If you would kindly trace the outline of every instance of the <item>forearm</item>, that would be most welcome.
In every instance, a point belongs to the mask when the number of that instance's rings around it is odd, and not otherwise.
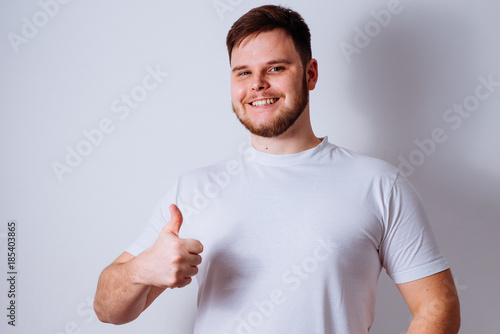
[[[163,228],[157,240],[147,249],[136,257],[128,252],[124,252],[109,266],[103,271],[99,279],[94,304],[95,311],[100,321],[116,324],[124,324],[135,319],[167,288],[178,288],[186,286],[192,281],[192,277],[198,273],[198,266],[202,260],[200,254],[203,250],[203,246],[198,240],[190,239],[182,239],[177,236],[182,222],[182,215],[177,206],[171,204],[170,208],[172,216],[170,220]]]
[[[94,308],[99,319],[104,322],[116,324],[123,324],[131,321],[137,318],[148,305],[148,295],[152,287],[134,282],[134,260],[124,263],[114,263],[107,267],[102,273],[99,279],[96,295],[94,301]]]
[[[413,315],[413,319],[408,329],[407,334],[451,334],[458,333],[460,326],[460,315],[458,303],[458,299],[449,303],[432,303]]]

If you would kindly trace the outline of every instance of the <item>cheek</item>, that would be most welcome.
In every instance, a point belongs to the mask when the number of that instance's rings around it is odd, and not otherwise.
[[[291,93],[293,92],[294,97],[297,98],[302,94],[303,88],[303,78],[301,77],[295,77],[293,80],[289,81],[291,83],[287,86],[287,90],[290,94]]]
[[[231,83],[231,98],[234,104],[235,103],[241,102],[241,100],[245,97],[246,89],[240,84]]]
[[[301,83],[301,78],[299,78],[295,75],[290,74],[290,75],[285,76],[281,77],[273,82],[272,85],[273,89],[277,91],[282,92],[286,94],[292,94],[296,92],[296,91],[300,89],[302,82]]]

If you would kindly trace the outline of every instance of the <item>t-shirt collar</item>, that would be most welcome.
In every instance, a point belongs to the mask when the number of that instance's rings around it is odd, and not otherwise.
[[[270,165],[291,165],[303,162],[309,161],[316,158],[320,157],[327,152],[331,148],[335,146],[328,141],[328,136],[324,136],[326,137],[321,138],[321,143],[314,147],[297,153],[291,154],[282,154],[284,155],[267,153],[258,150],[251,146],[248,149],[249,157],[252,157],[251,161],[252,160],[259,163]]]

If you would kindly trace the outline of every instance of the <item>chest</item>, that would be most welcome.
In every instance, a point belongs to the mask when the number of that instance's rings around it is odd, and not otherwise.
[[[349,264],[377,260],[377,252],[383,233],[382,215],[378,201],[370,191],[369,185],[361,185],[339,181],[334,178],[327,179],[312,177],[305,179],[297,178],[297,174],[283,172],[263,173],[255,176],[232,180],[225,189],[212,198],[207,198],[207,204],[198,214],[192,215],[183,226],[186,237],[195,238],[201,241],[204,246],[204,262],[202,270],[213,268],[228,273],[235,270],[235,264],[245,264],[238,269],[246,271],[232,274],[237,277],[278,276],[284,271],[296,265],[314,267],[325,259],[335,268],[343,268],[349,271]]]

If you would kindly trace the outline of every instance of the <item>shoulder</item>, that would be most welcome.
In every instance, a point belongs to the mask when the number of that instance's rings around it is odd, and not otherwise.
[[[399,170],[391,164],[381,159],[366,155],[354,152],[354,151],[341,147],[337,147],[331,157],[335,165],[349,173],[355,175],[360,178],[381,179],[396,180],[399,174]]]
[[[178,185],[194,184],[216,180],[226,179],[241,173],[243,162],[243,156],[241,153],[237,153],[215,163],[203,166],[189,170],[180,175],[178,179]]]

